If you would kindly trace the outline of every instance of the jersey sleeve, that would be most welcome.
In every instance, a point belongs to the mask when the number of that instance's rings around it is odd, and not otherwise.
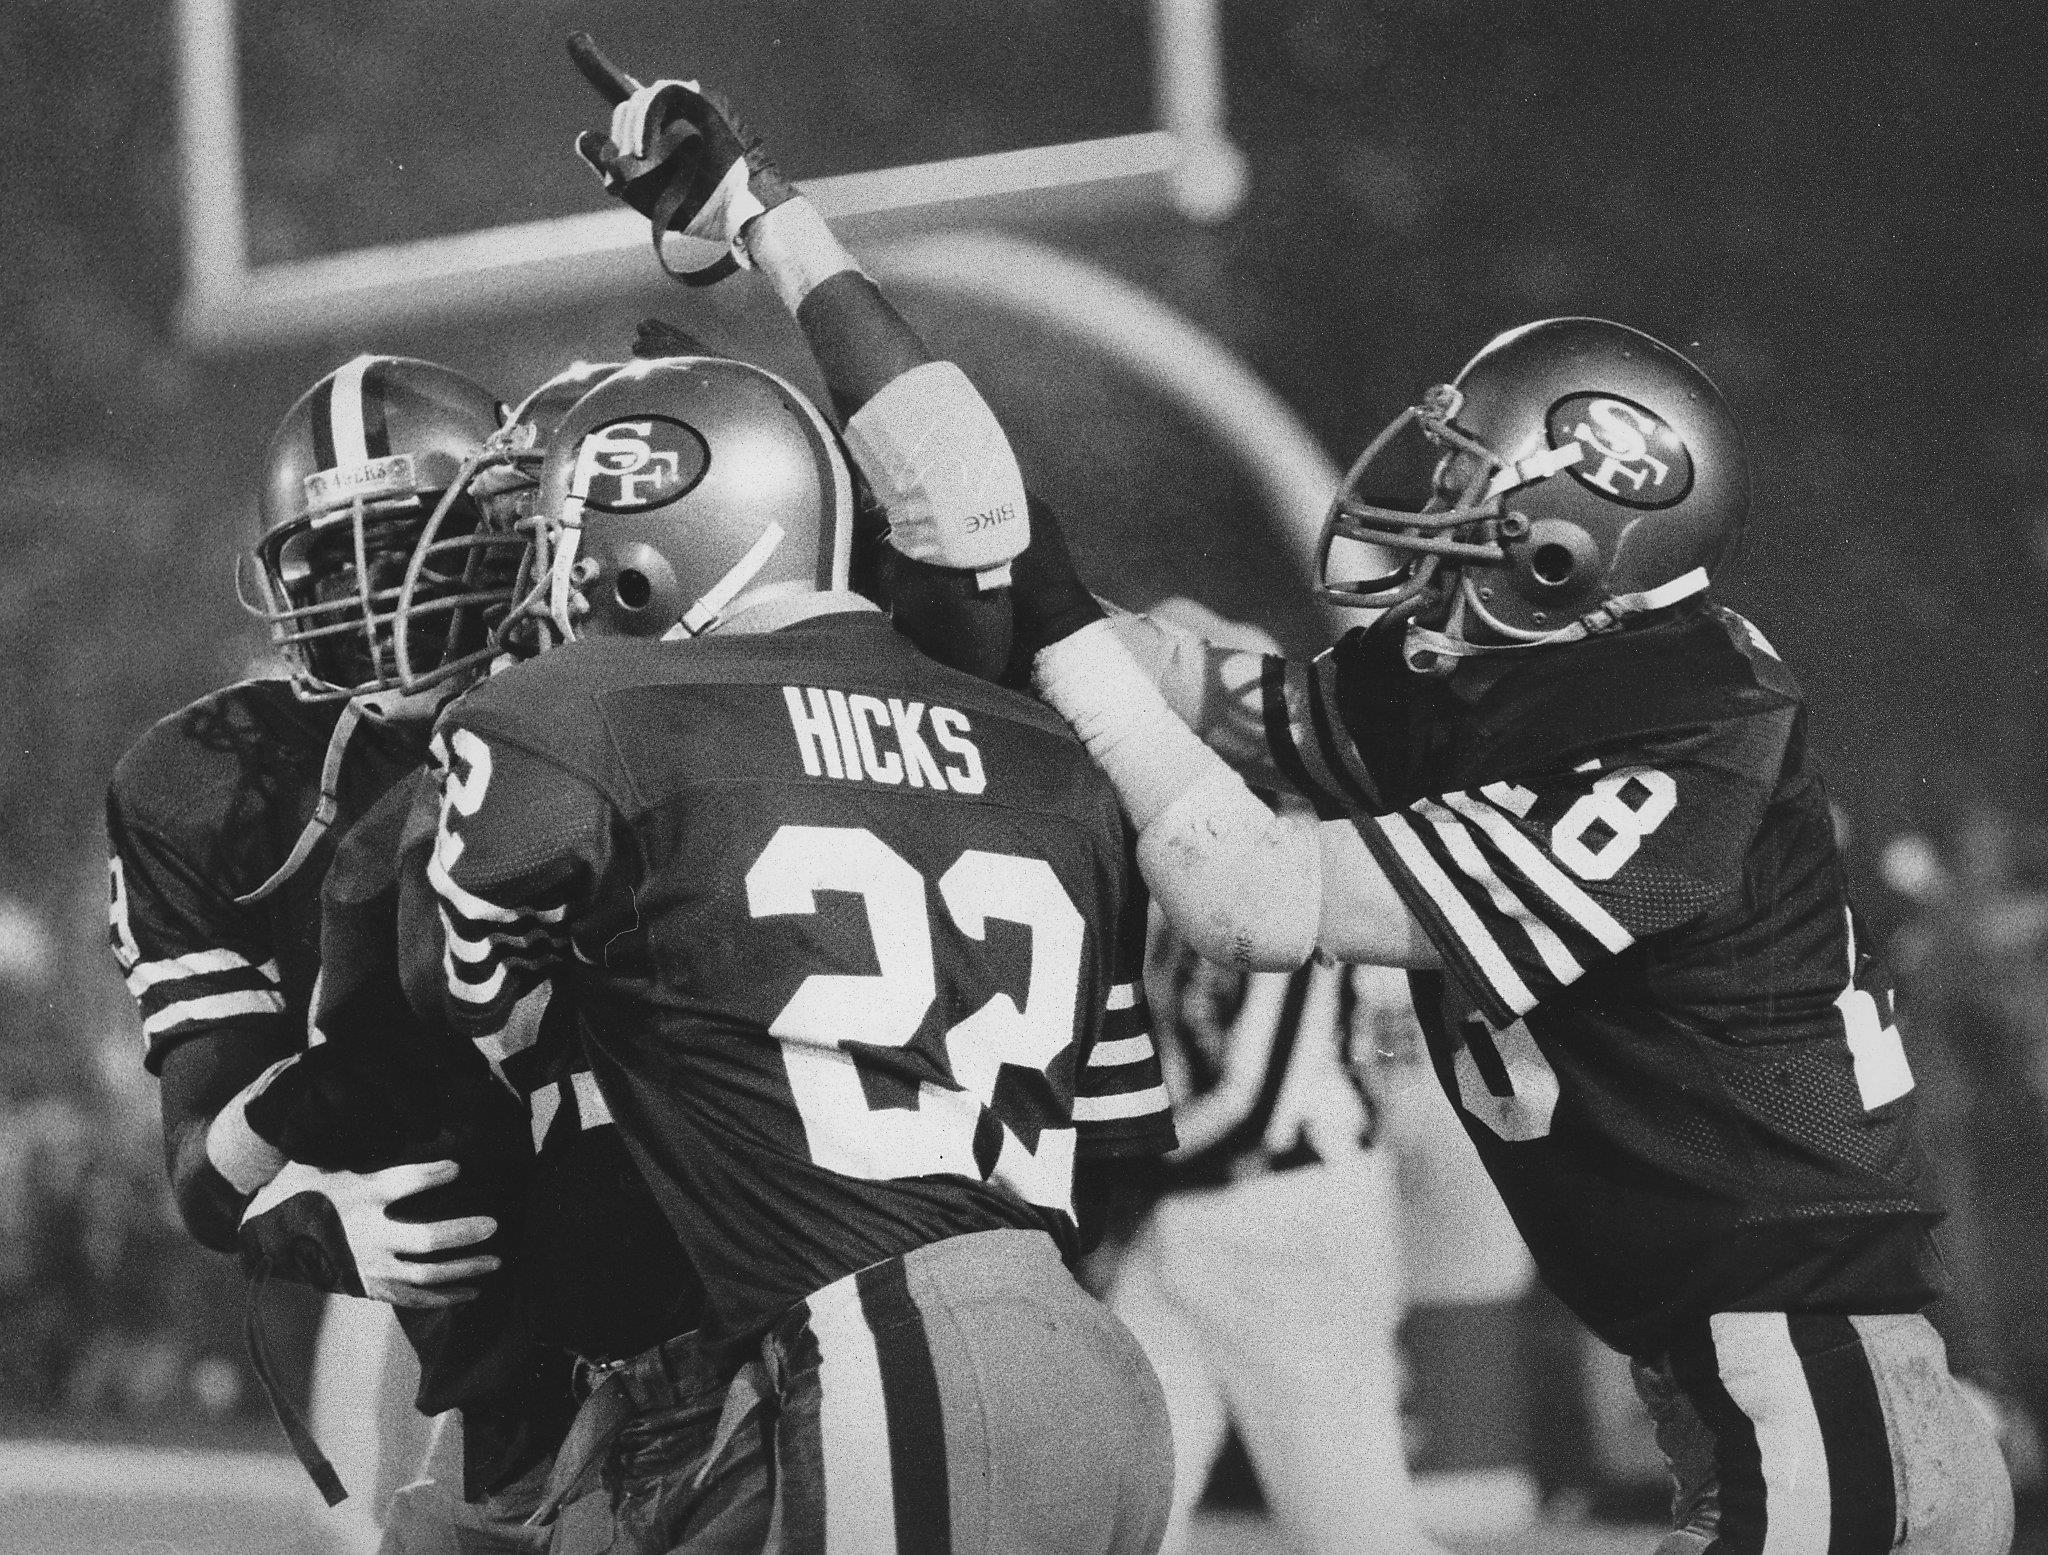
[[[1635,759],[1592,759],[1571,768],[1447,793],[1352,823],[1444,960],[1495,1025],[1505,1026],[1639,940],[1683,925],[1735,889],[1770,792],[1744,736],[1770,733],[1754,729],[1732,739],[1710,733],[1647,750]]]
[[[158,1074],[171,1050],[193,1039],[230,1031],[274,1042],[280,1058],[303,1045],[289,1017],[278,964],[264,919],[235,902],[226,886],[200,869],[145,809],[129,804],[118,784],[109,792],[106,816],[110,848],[109,940],[111,948],[141,1015],[145,1068]]]
[[[1112,976],[1096,1039],[1085,1052],[1077,1074],[1074,1116],[1078,1133],[1077,1154],[1083,1158],[1162,1154],[1174,1148],[1177,1140],[1143,980],[1149,900],[1132,856],[1135,840],[1127,837],[1125,866],[1127,885],[1116,928]]]
[[[477,1041],[504,1029],[522,999],[569,959],[576,915],[610,860],[611,807],[585,780],[520,744],[450,721],[437,731],[430,752],[438,770],[439,821],[426,879],[434,893],[445,938],[442,959],[443,1010],[455,1031]]]

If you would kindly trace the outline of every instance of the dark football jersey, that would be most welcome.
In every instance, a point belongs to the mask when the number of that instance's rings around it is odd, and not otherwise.
[[[447,918],[450,1009],[458,1026],[487,1037],[544,976],[573,1011],[606,1101],[703,1278],[717,1336],[745,1338],[810,1293],[855,1270],[949,1236],[1002,1227],[1041,1228],[1071,1248],[1076,1156],[1156,1152],[1172,1145],[1171,1125],[1139,988],[1144,912],[1114,795],[1064,725],[1037,704],[923,659],[875,612],[826,613],[771,634],[674,643],[598,640],[570,644],[482,685],[445,719],[435,739],[449,766],[432,880]]]
[[[153,726],[118,763],[106,800],[111,882],[110,943],[141,1010],[145,1064],[154,1074],[179,1043],[225,1029],[274,1036],[279,1057],[302,1048],[319,960],[319,892],[337,837],[425,754],[425,729],[361,715],[339,703],[303,703],[283,680],[251,680],[214,692]],[[333,810],[325,831],[302,845],[321,802],[323,768],[333,761]],[[336,752],[337,723],[351,720]]]
[[[481,1056],[441,1021],[442,926],[426,892],[413,892],[402,920],[399,879],[407,871],[423,882],[435,835],[437,790],[421,771],[396,786],[339,844],[326,887],[323,946],[327,966],[315,1022],[327,1041],[362,1044],[381,1059],[394,1041],[441,1049],[434,1067],[485,1060],[528,1110],[535,1159],[519,1206],[488,1205],[489,1211],[516,1228],[503,1282],[523,1307],[517,1322],[549,1344],[596,1360],[626,1357],[699,1325],[702,1291],[650,1189],[625,1151],[564,1010],[552,1008],[547,985],[540,986]],[[429,1344],[418,1344],[430,1373]]]
[[[1263,692],[1272,755],[1328,820],[1348,817],[1439,951],[1444,970],[1411,979],[1437,1070],[1548,1282],[1603,1339],[1633,1354],[1658,1350],[1676,1323],[1724,1310],[1912,1311],[1938,1291],[1920,1154],[1909,1125],[1911,1079],[1884,978],[1857,945],[1825,792],[1805,750],[1804,711],[1795,682],[1753,629],[1733,613],[1698,602],[1627,632],[1469,665],[1449,681],[1415,675],[1401,663],[1399,632],[1355,631],[1311,665],[1269,660]]]

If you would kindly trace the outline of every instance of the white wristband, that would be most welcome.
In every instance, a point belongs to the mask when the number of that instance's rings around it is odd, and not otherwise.
[[[285,1068],[296,1061],[296,1055],[277,1061],[231,1099],[220,1110],[209,1125],[206,1136],[206,1154],[209,1162],[238,1193],[253,1194],[271,1181],[286,1164],[287,1157],[251,1129],[246,1117],[246,1108]]]
[[[806,295],[832,276],[849,271],[863,273],[811,202],[800,195],[766,211],[744,227],[737,245],[772,282],[787,309],[793,316]]]

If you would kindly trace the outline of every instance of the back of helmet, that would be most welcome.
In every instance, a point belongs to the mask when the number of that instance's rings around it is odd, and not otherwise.
[[[563,636],[606,635],[670,638],[705,633],[770,600],[847,588],[854,517],[853,481],[835,435],[818,410],[793,386],[766,370],[722,357],[683,357],[631,363],[579,400],[551,440],[542,472],[539,513],[548,555],[548,615]]]

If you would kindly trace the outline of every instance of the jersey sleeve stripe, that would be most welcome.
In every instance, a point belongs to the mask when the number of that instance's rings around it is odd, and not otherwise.
[[[146,1017],[143,1022],[145,1037],[153,1038],[189,1023],[214,1022],[240,1016],[263,1015],[281,1015],[286,1011],[283,993],[272,990],[242,990],[204,996],[171,1004]]]
[[[497,924],[517,924],[527,920],[548,926],[563,923],[567,911],[564,907],[541,910],[516,909],[500,906],[474,894],[453,879],[437,855],[429,864],[429,881],[444,902],[464,917],[478,923]]]
[[[478,1006],[490,1006],[505,988],[507,969],[503,962],[496,962],[487,976],[472,980],[450,960],[447,964],[448,973],[447,985],[450,995],[466,1004]]]
[[[1507,861],[1516,867],[1533,888],[1539,890],[1612,953],[1619,953],[1634,942],[1634,937],[1595,900],[1568,877],[1534,841],[1516,827],[1508,817],[1483,800],[1467,793],[1445,795],[1444,803],[1477,824]]]
[[[1088,1067],[1092,1069],[1147,1062],[1156,1057],[1156,1049],[1152,1038],[1148,1033],[1128,1038],[1098,1041],[1088,1057]]]
[[[1122,982],[1112,985],[1108,993],[1104,1009],[1113,1012],[1132,1008],[1136,1005],[1138,997],[1138,989],[1135,982]]]
[[[1322,716],[1338,727],[1338,733],[1333,742],[1333,758],[1340,764],[1368,808],[1380,808],[1379,786],[1358,751],[1355,743],[1333,712],[1337,702],[1338,669],[1334,657],[1327,653],[1317,657],[1307,668],[1313,679],[1317,706],[1322,710]]]
[[[1443,937],[1437,940],[1439,949],[1454,954],[1480,981],[1471,991],[1493,1006],[1489,1014],[1498,1014],[1501,1025],[1535,1007],[1538,1000],[1453,880],[1446,873],[1406,815],[1397,812],[1359,824],[1360,835],[1370,841],[1373,835],[1383,838],[1395,867],[1391,872],[1397,883],[1404,879],[1415,889],[1402,894],[1442,928]]]
[[[579,1129],[588,1130],[611,1124],[614,1120],[593,1073],[588,1070],[575,1071],[569,1078],[577,1105]]]
[[[279,971],[274,959],[259,966],[239,953],[225,948],[210,948],[160,960],[140,963],[127,974],[126,983],[132,995],[139,998],[148,990],[167,981],[245,969],[259,974],[272,985],[279,983]]]
[[[1330,786],[1342,792],[1350,802],[1349,809],[1370,811],[1379,808],[1375,788],[1349,737],[1331,710],[1334,696],[1334,665],[1287,665],[1287,684],[1290,702],[1306,709],[1307,724],[1313,732],[1315,756]],[[1294,720],[1298,727],[1303,719],[1298,711]]]
[[[1170,1108],[1168,1094],[1163,1084],[1156,1084],[1146,1089],[1105,1096],[1080,1096],[1075,1099],[1073,1116],[1077,1124],[1095,1123],[1132,1119],[1150,1114],[1167,1112]]]
[[[254,967],[244,967],[228,971],[204,974],[159,983],[142,994],[135,1002],[146,1025],[169,1007],[197,1002],[211,997],[242,993],[263,994],[280,994],[278,986]]]
[[[1277,770],[1322,816],[1333,817],[1346,813],[1346,807],[1337,795],[1322,787],[1310,773],[1302,758],[1298,733],[1292,723],[1286,684],[1287,661],[1268,657],[1261,672],[1261,708],[1267,747]]]
[[[562,1097],[562,1084],[558,1081],[546,1084],[533,1091],[528,1099],[532,1144],[536,1153],[542,1149],[550,1129],[559,1110]]]
[[[1550,926],[1534,914],[1497,874],[1462,819],[1437,803],[1425,800],[1414,806],[1415,813],[1432,824],[1454,863],[1470,878],[1483,887],[1496,910],[1517,923],[1552,977],[1562,986],[1583,977],[1585,969]]]

